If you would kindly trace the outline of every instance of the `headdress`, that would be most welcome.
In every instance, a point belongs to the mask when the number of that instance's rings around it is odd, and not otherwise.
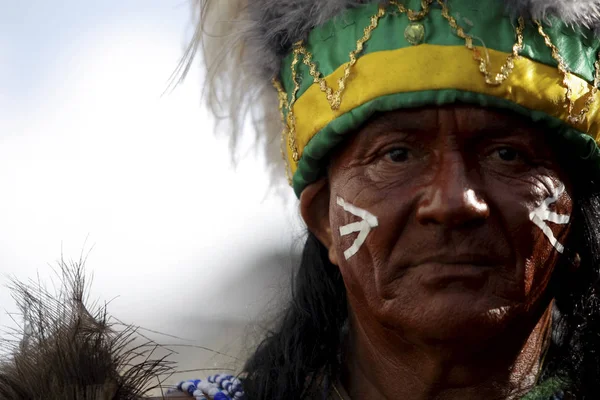
[[[378,1],[324,0],[262,0],[246,1],[200,0],[204,22],[200,25],[198,38],[218,26],[221,30],[218,34],[203,38],[209,70],[209,98],[217,108],[233,104],[227,113],[236,134],[243,123],[247,109],[262,110],[254,120],[260,134],[272,130],[263,124],[274,119],[270,112],[278,101],[283,128],[261,138],[266,144],[280,143],[288,177],[297,195],[322,174],[323,164],[334,147],[375,113],[403,108],[461,103],[511,110],[547,126],[557,140],[564,140],[573,156],[583,160],[592,173],[600,175],[600,152],[596,141],[600,138],[599,52],[600,48],[600,0],[400,0]],[[219,37],[219,60],[214,62],[215,37]],[[222,52],[222,39],[229,43],[230,52]]]

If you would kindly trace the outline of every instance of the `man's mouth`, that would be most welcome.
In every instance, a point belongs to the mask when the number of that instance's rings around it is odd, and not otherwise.
[[[410,268],[416,268],[421,277],[419,280],[424,286],[436,290],[448,288],[452,288],[474,290],[480,289],[486,282],[491,271],[505,264],[504,260],[487,255],[479,254],[466,254],[454,255],[442,254],[434,256],[423,258],[414,263],[411,263]]]

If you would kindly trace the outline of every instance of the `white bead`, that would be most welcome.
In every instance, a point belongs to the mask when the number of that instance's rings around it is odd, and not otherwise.
[[[207,400],[206,396],[200,390],[196,390],[193,394],[196,400]]]
[[[203,381],[199,383],[198,387],[203,393],[208,394],[209,390],[213,387],[212,384],[206,381]]]

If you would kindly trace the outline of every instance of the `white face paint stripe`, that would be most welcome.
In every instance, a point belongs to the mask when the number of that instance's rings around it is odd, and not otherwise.
[[[363,221],[359,221],[361,222],[356,222],[340,227],[340,234],[341,236],[345,236],[352,233],[361,231],[363,229],[364,223]]]
[[[366,221],[373,227],[378,226],[378,221],[376,217],[367,211],[353,205],[344,201],[341,197],[337,197],[337,204],[341,206],[344,210]]]
[[[345,236],[356,232],[360,232],[357,237],[351,246],[351,247],[344,251],[344,256],[346,260],[356,254],[366,239],[371,229],[378,226],[378,218],[367,211],[359,208],[351,204],[346,202],[341,198],[337,196],[337,204],[342,207],[346,211],[362,219],[361,221],[348,224],[339,228],[341,236]]]
[[[547,237],[551,243],[559,253],[564,253],[564,247],[555,237],[552,231],[545,221],[552,222],[558,224],[567,224],[570,220],[570,216],[566,215],[560,215],[555,212],[548,210],[548,206],[556,202],[561,194],[565,192],[565,187],[563,183],[558,189],[557,187],[555,194],[543,201],[540,206],[533,210],[529,215],[530,220],[537,226],[538,226]]]

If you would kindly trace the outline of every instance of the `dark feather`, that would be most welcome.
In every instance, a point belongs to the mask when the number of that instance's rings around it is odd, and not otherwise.
[[[107,313],[106,306],[98,306],[90,313],[85,304],[86,289],[83,260],[76,263],[59,262],[59,272],[61,286],[57,293],[51,293],[36,282],[23,283],[14,280],[10,288],[25,320],[23,329],[13,336],[21,336],[20,340],[3,342],[9,356],[0,363],[0,400],[130,400],[143,398],[151,391],[159,386],[162,377],[171,372],[171,364],[163,357],[155,357],[155,352],[159,347],[156,343],[148,341],[138,344],[135,327],[128,326],[122,328],[111,320]]]

